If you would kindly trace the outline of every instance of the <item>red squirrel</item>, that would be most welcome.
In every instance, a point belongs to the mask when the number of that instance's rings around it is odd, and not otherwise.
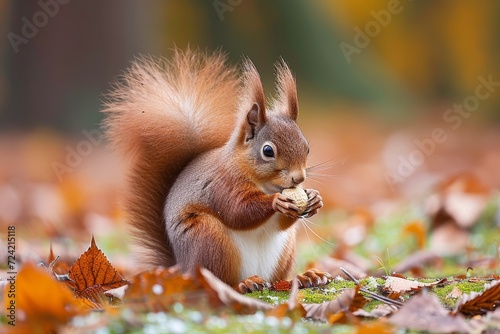
[[[260,289],[268,282],[291,278],[295,258],[297,221],[301,217],[312,217],[323,205],[319,191],[305,188],[308,199],[307,208],[301,215],[293,200],[281,194],[282,189],[300,186],[306,179],[306,162],[310,147],[297,124],[298,104],[295,78],[284,61],[277,63],[277,95],[268,108],[259,74],[250,60],[244,60],[242,73],[227,64],[226,57],[220,53],[206,54],[189,50],[185,51],[175,50],[171,60],[147,58],[138,59],[116,84],[104,109],[106,116],[105,124],[108,137],[116,149],[130,160],[124,206],[135,239],[142,250],[141,261],[146,267],[178,265],[185,272],[194,272],[198,266],[207,268],[223,281],[242,292]],[[331,278],[330,274],[314,270],[310,270],[298,277],[300,285],[306,287],[326,284]]]

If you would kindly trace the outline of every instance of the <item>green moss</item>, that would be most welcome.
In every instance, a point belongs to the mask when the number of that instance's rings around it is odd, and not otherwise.
[[[289,296],[289,292],[281,291],[276,291],[264,290],[262,291],[256,291],[245,295],[245,296],[257,299],[271,304],[276,305],[284,303],[288,300]]]
[[[469,294],[473,292],[480,292],[484,290],[484,286],[485,282],[476,282],[460,281],[462,282],[448,284],[442,287],[435,287],[431,290],[437,295],[444,306],[450,309],[454,308],[458,299],[459,298],[451,298],[447,297],[455,286],[461,291],[465,294]]]
[[[320,288],[315,288],[301,289],[299,292],[299,302],[304,303],[320,303],[330,301],[334,299],[345,290],[356,287],[353,281],[335,279],[332,282],[325,286]],[[257,291],[246,295],[246,296],[260,300],[275,305],[283,303],[287,301],[289,297],[289,292],[264,290],[265,291]]]

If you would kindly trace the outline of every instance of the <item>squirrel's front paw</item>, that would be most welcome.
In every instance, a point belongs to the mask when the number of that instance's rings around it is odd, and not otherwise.
[[[302,213],[301,217],[308,218],[313,216],[317,213],[319,209],[323,207],[323,203],[322,198],[317,190],[313,189],[305,189],[305,191],[308,197],[308,205],[304,212]]]
[[[276,193],[272,204],[273,210],[274,210],[283,214],[291,218],[299,218],[300,214],[299,213],[300,209],[294,204],[293,200],[284,195],[280,193]]]
[[[296,275],[299,282],[300,288],[304,288],[317,287],[325,285],[331,282],[333,278],[330,273],[321,271],[314,269],[310,269],[302,274]]]
[[[254,276],[249,277],[238,284],[236,288],[237,291],[243,294],[245,293],[249,293],[255,291],[260,291],[264,289],[264,288],[268,288],[271,287],[271,284],[260,277],[256,275]]]

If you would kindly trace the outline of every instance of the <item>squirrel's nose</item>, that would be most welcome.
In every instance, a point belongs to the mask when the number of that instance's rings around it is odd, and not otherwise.
[[[304,182],[306,178],[305,170],[301,170],[298,170],[291,173],[292,182],[294,186],[295,186]]]

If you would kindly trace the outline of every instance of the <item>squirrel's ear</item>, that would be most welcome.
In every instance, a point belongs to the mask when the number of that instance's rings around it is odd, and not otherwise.
[[[275,109],[280,111],[284,111],[292,120],[296,121],[298,116],[298,102],[296,86],[296,82],[294,76],[286,63],[283,59],[276,64],[277,77],[276,80],[276,89],[278,94],[277,98],[275,102]]]
[[[252,62],[247,58],[243,62],[244,71],[243,72],[243,78],[244,88],[242,92],[244,94],[242,102],[247,108],[251,105],[256,104],[260,112],[265,112],[265,96],[260,76],[257,70]]]
[[[255,134],[259,127],[263,125],[266,121],[265,110],[260,108],[258,104],[254,103],[251,109],[248,111],[246,119],[247,120],[247,124],[245,136],[245,141],[249,141],[249,140],[254,138]]]
[[[265,106],[265,96],[260,76],[254,65],[249,59],[245,59],[243,63],[244,70],[243,71],[243,85],[241,106],[246,111],[246,121],[243,134],[245,142],[249,141],[250,139],[254,138],[256,131],[267,122],[267,118]],[[252,107],[248,110],[248,106]]]

